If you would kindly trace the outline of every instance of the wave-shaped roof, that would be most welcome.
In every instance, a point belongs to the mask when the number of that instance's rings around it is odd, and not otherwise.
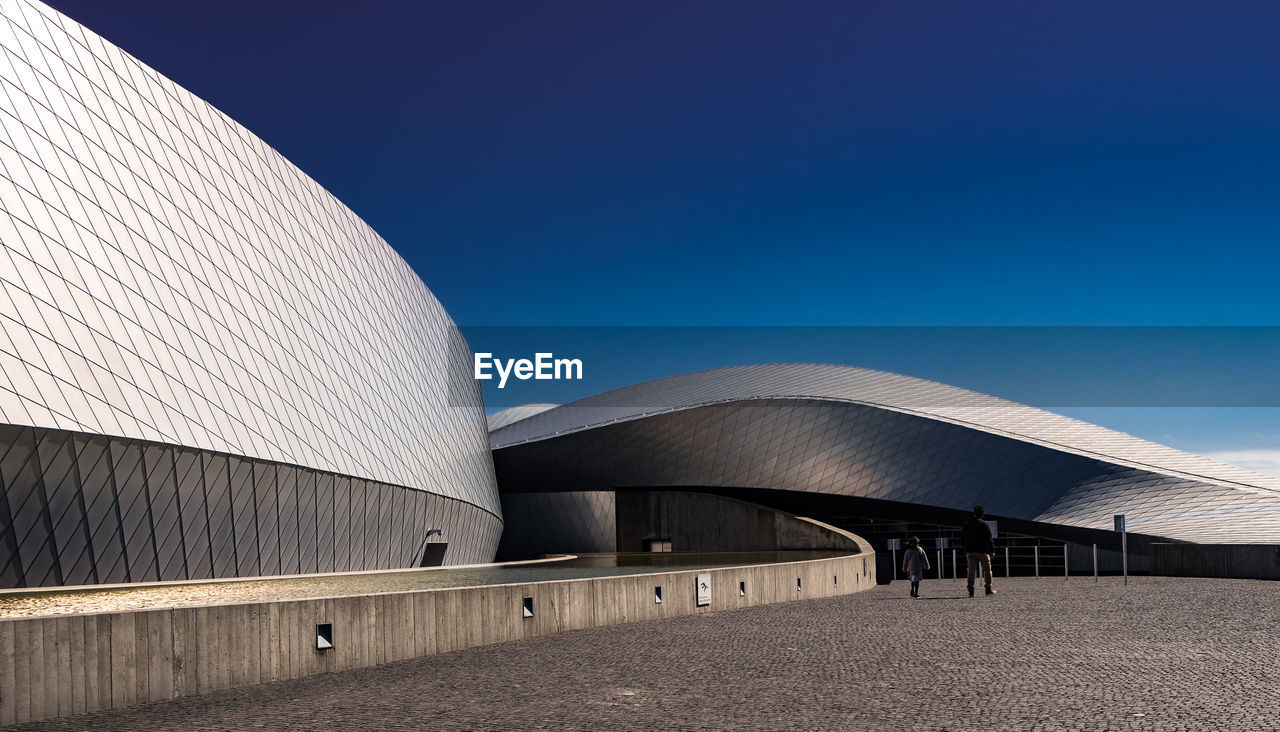
[[[561,405],[551,403],[532,403],[507,408],[487,416],[488,429],[491,432],[557,407]]]
[[[1280,478],[1264,475],[1041,409],[965,389],[908,376],[848,366],[813,364],[771,364],[720,368],[657,379],[588,397],[495,426],[491,418],[491,445],[495,449],[542,440],[595,427],[719,403],[761,399],[791,398],[856,403],[930,418],[1050,448],[1149,471],[1225,485],[1252,492],[1280,493]]]

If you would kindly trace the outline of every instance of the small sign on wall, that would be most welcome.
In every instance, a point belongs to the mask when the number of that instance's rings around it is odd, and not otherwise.
[[[711,577],[710,573],[699,573],[696,578],[696,606],[707,606],[711,604]]]

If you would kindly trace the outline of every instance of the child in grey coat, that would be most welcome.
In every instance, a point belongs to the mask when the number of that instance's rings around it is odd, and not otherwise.
[[[920,546],[920,541],[918,537],[913,537],[908,540],[908,547],[904,553],[902,571],[909,576],[911,584],[910,597],[919,598],[919,587],[924,571],[930,568],[927,554]]]

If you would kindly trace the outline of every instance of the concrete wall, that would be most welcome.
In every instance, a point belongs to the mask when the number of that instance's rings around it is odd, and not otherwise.
[[[497,558],[502,561],[523,560],[554,553],[648,552],[647,539],[670,539],[673,551],[769,551],[781,549],[850,549],[855,545],[828,531],[796,521],[793,515],[737,499],[688,491],[619,490],[502,494],[505,525]]]
[[[790,514],[740,500],[702,493],[679,491],[627,491],[616,492],[617,552],[646,552],[645,540],[650,539],[669,539],[673,551],[688,552],[711,551],[757,551],[819,549],[852,549],[857,545],[841,532],[833,532],[825,524],[807,523]]]
[[[5,725],[96,711],[327,672],[361,668],[411,658],[578,629],[736,609],[794,600],[850,594],[875,587],[875,562],[869,546],[860,541],[862,554],[804,562],[707,570],[712,576],[712,604],[696,607],[695,571],[687,571],[298,601],[0,620],[0,723]],[[333,623],[334,649],[316,651],[315,625]],[[522,600],[533,597],[534,617],[523,618]],[[662,586],[663,603],[654,603],[654,587]]]
[[[1151,575],[1262,579],[1280,579],[1280,546],[1272,544],[1211,545],[1205,544],[1158,544],[1151,545],[1150,570]]]
[[[775,512],[775,531],[777,539],[777,550],[820,550],[824,549],[837,550],[845,550],[862,549],[864,542],[856,535],[813,519]]]
[[[564,553],[570,554],[617,552],[615,495],[613,491],[573,491],[529,494],[502,494],[501,499],[505,522],[497,555],[498,561],[526,560],[547,554]]]

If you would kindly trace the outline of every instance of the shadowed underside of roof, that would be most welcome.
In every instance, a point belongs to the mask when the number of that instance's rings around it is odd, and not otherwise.
[[[507,412],[533,407],[532,414],[498,424],[490,417],[491,441],[494,450],[593,428],[706,405],[762,399],[794,399],[840,401],[866,405],[921,416],[1120,465],[1231,487],[1248,492],[1280,495],[1280,480],[1068,417],[985,394],[899,374],[838,365],[802,364],[772,364],[721,368],[663,378],[599,394],[553,408],[541,404],[510,408]]]

